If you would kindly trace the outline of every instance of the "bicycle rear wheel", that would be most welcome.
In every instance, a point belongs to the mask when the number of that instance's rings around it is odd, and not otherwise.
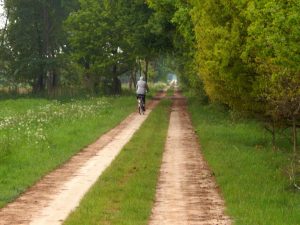
[[[143,98],[140,94],[138,97],[138,111],[140,115],[144,114],[145,110],[145,106],[144,103]]]
[[[141,105],[142,101],[141,98],[138,98],[138,112],[141,116],[142,112],[142,103]]]

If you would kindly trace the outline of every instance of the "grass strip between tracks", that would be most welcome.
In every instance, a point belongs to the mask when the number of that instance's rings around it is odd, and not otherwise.
[[[97,224],[132,225],[147,224],[155,197],[155,191],[158,178],[161,161],[168,128],[170,100],[163,100],[153,111],[149,116],[145,122],[122,151],[112,163],[110,167],[105,171],[81,202],[80,206],[71,214],[64,224],[67,225]]]

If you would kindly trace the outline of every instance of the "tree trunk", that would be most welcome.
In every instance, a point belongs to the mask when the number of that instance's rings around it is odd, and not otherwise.
[[[47,2],[45,0],[43,7],[43,41],[44,39],[43,48],[43,57],[45,61],[44,60],[43,64],[46,65],[46,60],[47,62],[50,57],[49,50],[49,14],[47,6]],[[48,79],[48,88],[50,92],[52,88],[52,71],[45,67],[45,71],[44,71],[47,76],[46,79]]]
[[[147,58],[145,60],[145,72],[144,70],[145,78],[146,83],[148,80],[148,70],[149,62]]]
[[[275,122],[273,119],[272,124],[272,141],[273,149],[277,148],[276,147],[276,133],[275,126]]]
[[[131,71],[129,81],[129,88],[131,91],[133,87],[136,88],[136,67],[135,65]]]
[[[276,129],[275,125],[276,125],[274,120],[273,120],[271,121],[266,124],[265,125],[264,127],[266,131],[270,132],[270,133],[272,136],[272,146],[274,150],[276,147]]]
[[[129,78],[129,90],[132,90],[133,83],[132,76],[132,72],[133,74],[132,70]]]
[[[33,92],[36,93],[43,92],[44,90],[44,77],[43,73],[39,73],[37,77],[36,81],[33,87]]]
[[[37,71],[35,79],[36,80],[33,87],[33,91],[35,92],[39,92],[44,90],[44,72],[45,74],[44,68],[44,64],[43,62],[39,62],[39,71]],[[37,41],[39,49],[39,55],[42,60],[44,58],[43,51],[43,47],[42,42],[43,44],[42,38],[40,34],[41,33],[39,29],[39,26],[36,20],[35,22],[35,26],[37,34]]]
[[[57,88],[59,83],[58,74],[57,74],[55,69],[53,69],[52,76],[52,85],[53,89],[56,89]]]
[[[297,154],[297,131],[296,122],[296,118],[297,117],[293,116],[292,121],[292,130],[293,136],[292,134],[293,138],[293,151],[295,158]]]
[[[48,93],[51,93],[57,89],[58,85],[58,76],[54,68],[52,68],[48,70],[47,75],[47,83]]]
[[[134,67],[131,71],[129,79],[129,89],[132,90],[133,82],[133,75],[135,70]]]
[[[133,78],[132,76],[133,80],[134,87],[136,90],[137,81],[137,79],[136,75],[137,69],[135,65],[135,71],[134,69]]]
[[[58,77],[59,78],[56,70],[55,67],[52,66],[51,68],[48,68],[49,78],[48,76],[49,86],[50,91],[54,91],[56,90],[58,86],[59,81]],[[54,59],[55,58],[55,54],[53,50],[52,53],[50,55],[51,59]]]
[[[297,132],[296,115],[294,114],[292,118],[292,127],[293,145],[293,150],[292,167],[292,178],[291,176],[293,183],[294,187],[295,187],[299,190],[300,190],[300,186],[298,185],[299,181],[299,159],[297,149]]]
[[[113,94],[121,94],[121,83],[117,75],[117,64],[114,64],[113,67],[113,81],[112,88]]]
[[[139,58],[139,66],[140,78],[142,75],[142,69],[141,60]]]

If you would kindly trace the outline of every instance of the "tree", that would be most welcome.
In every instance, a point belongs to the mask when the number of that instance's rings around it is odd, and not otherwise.
[[[262,1],[252,0],[247,10],[247,17],[250,22],[249,30],[249,35],[247,39],[247,47],[244,52],[244,58],[256,68],[259,78],[255,84],[256,93],[266,104],[268,114],[278,123],[292,127],[292,133],[294,156],[297,157],[297,128],[300,124],[300,48],[299,44],[300,38],[300,3],[297,1]]]
[[[257,98],[252,95],[253,91],[253,83],[255,82],[257,75],[255,70],[242,60],[241,55],[245,46],[245,41],[247,34],[248,21],[243,13],[247,6],[248,1],[231,1],[227,0],[221,1],[211,1],[205,0],[203,1],[192,1],[193,7],[192,15],[195,26],[195,31],[197,43],[197,60],[199,67],[199,74],[204,83],[205,90],[211,99],[221,102],[237,110],[242,111],[259,112],[263,111],[263,106]]]
[[[112,79],[112,90],[115,94],[120,92],[120,83],[118,76],[126,71],[132,70],[132,76],[137,72],[137,64],[140,64],[141,58],[145,59],[147,66],[151,53],[151,36],[147,28],[148,19],[152,12],[142,0],[112,1],[106,0],[102,1],[90,0],[80,0],[81,7],[79,11],[70,15],[67,21],[67,26],[70,34],[69,39],[74,52],[73,54],[76,59],[86,70],[86,76],[89,81],[92,77],[96,82],[103,77],[107,81]]]
[[[35,92],[43,91],[47,88],[50,89],[55,88],[58,84],[58,71],[62,66],[62,54],[66,45],[66,41],[65,34],[62,29],[62,24],[71,9],[72,4],[76,5],[76,1],[70,1],[67,3],[62,0],[30,0],[26,1],[10,0],[6,0],[5,5],[9,21],[8,26],[8,44],[12,51],[12,55],[13,61],[11,65],[11,75],[15,75],[16,79],[22,82],[27,82],[31,84]]]

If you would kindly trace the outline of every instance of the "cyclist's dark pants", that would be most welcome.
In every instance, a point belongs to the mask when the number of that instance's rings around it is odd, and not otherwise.
[[[137,100],[140,96],[142,99],[145,106],[145,99],[146,95],[138,94],[137,96]]]

